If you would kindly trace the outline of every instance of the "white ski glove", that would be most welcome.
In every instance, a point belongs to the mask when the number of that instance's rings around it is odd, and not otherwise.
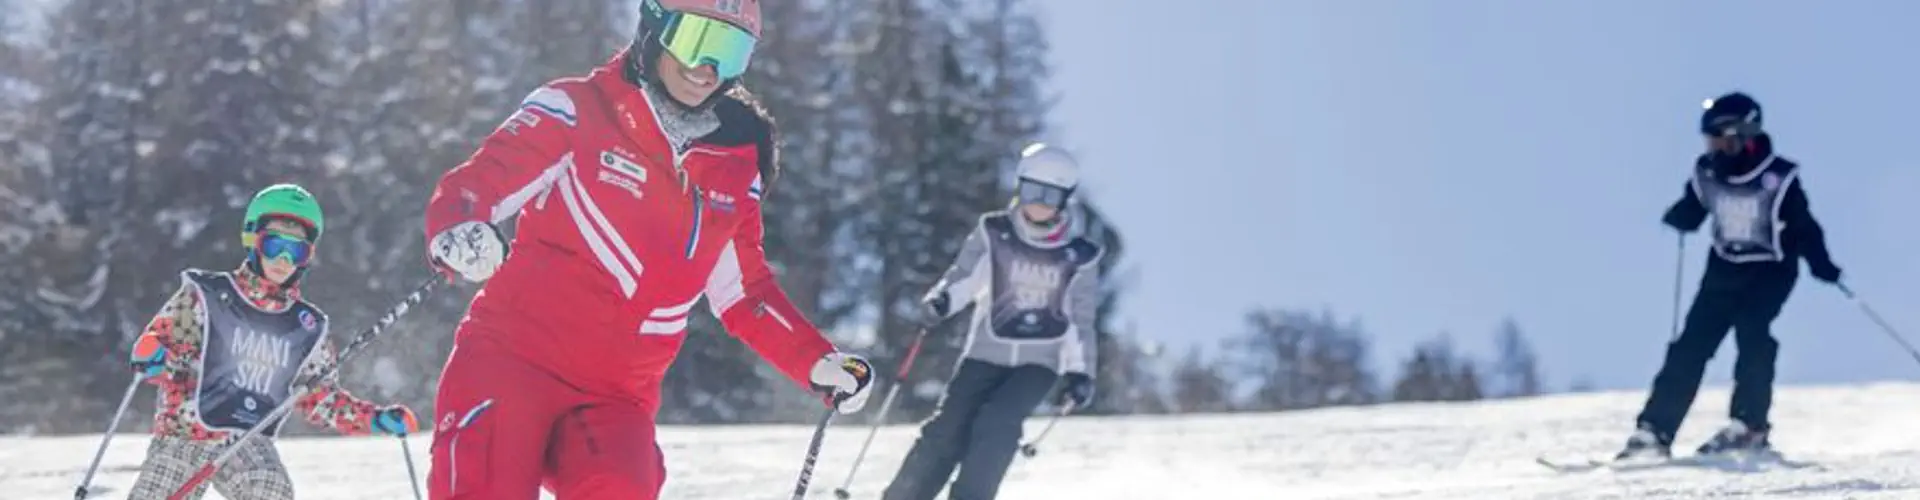
[[[437,264],[460,275],[467,280],[476,283],[482,282],[491,277],[505,259],[506,246],[498,230],[490,224],[476,220],[458,224],[437,234],[430,244],[430,253]]]
[[[872,378],[872,368],[869,362],[859,355],[836,352],[828,354],[814,364],[810,372],[810,382],[815,390],[828,395],[828,400],[841,414],[849,414],[857,412],[865,405],[869,395]]]
[[[925,296],[922,300],[922,324],[929,327],[936,326],[951,314],[951,300],[949,292],[944,289],[936,289]]]

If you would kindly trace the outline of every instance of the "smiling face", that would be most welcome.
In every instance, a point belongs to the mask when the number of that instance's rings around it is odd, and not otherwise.
[[[669,96],[684,106],[693,107],[705,102],[719,88],[722,81],[718,76],[714,66],[704,64],[691,68],[681,63],[679,59],[663,51],[656,61],[654,66],[659,69],[659,78]]]

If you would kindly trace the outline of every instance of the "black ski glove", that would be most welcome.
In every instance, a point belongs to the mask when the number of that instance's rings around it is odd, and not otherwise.
[[[1083,408],[1089,404],[1094,396],[1095,388],[1092,378],[1086,373],[1068,373],[1062,378],[1063,384],[1055,400],[1055,406],[1066,406],[1070,404],[1075,409]]]
[[[1829,262],[1821,265],[1809,265],[1810,273],[1817,279],[1823,282],[1831,284],[1839,282],[1842,274],[1841,268]]]
[[[1697,225],[1690,227],[1687,223],[1685,216],[1674,211],[1668,211],[1662,218],[1662,223],[1667,226],[1681,233],[1689,233],[1697,229]]]
[[[931,294],[923,300],[923,314],[922,323],[929,326],[936,325],[950,314],[950,298],[947,291],[943,290],[936,293]]]

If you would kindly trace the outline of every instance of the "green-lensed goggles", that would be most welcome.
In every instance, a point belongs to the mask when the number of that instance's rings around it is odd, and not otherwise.
[[[675,11],[668,16],[666,26],[662,31],[660,42],[666,51],[687,67],[714,65],[718,78],[731,79],[739,76],[746,71],[757,41],[749,32],[727,22],[696,14]]]

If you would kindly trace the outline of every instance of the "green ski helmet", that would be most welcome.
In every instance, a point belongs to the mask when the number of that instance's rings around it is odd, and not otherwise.
[[[242,242],[244,248],[251,250],[255,244],[256,233],[263,227],[263,219],[270,217],[284,217],[306,225],[310,233],[308,240],[313,243],[318,243],[324,228],[324,215],[316,198],[305,189],[295,184],[283,183],[267,187],[256,193],[247,206],[243,222]]]

